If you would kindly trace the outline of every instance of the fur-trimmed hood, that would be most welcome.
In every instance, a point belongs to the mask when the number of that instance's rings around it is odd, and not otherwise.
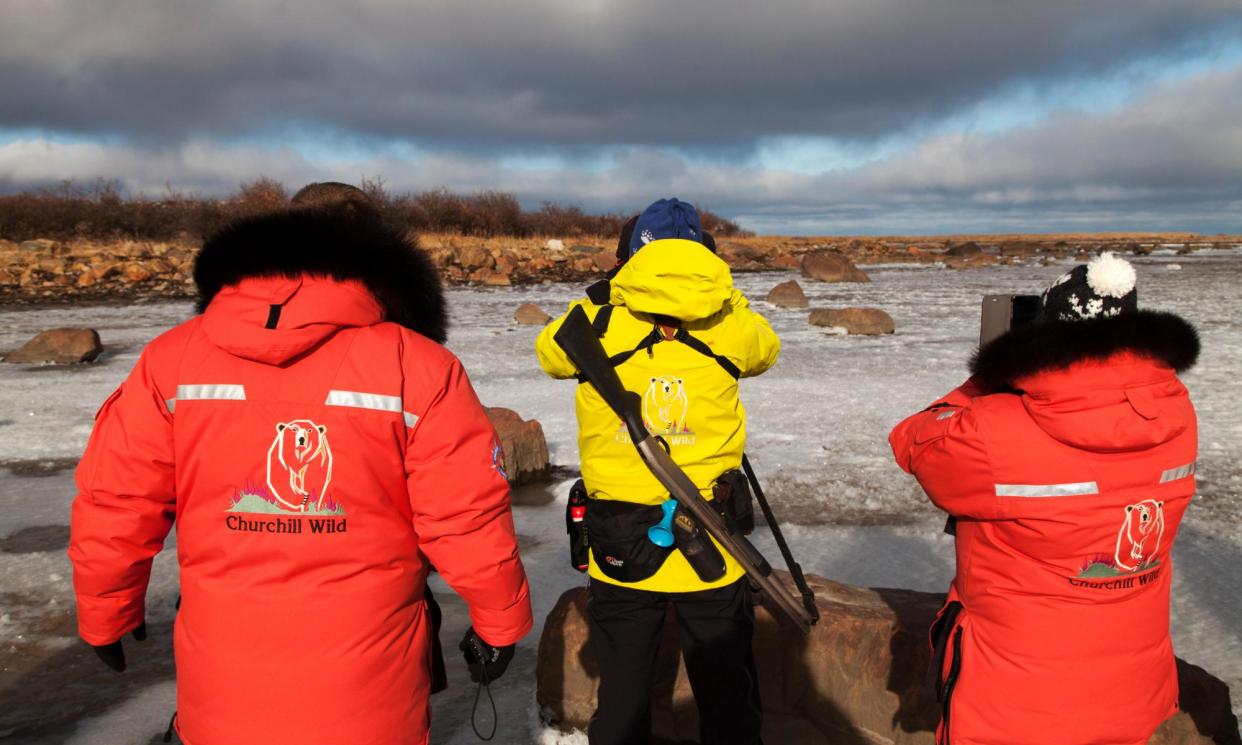
[[[443,344],[447,334],[447,315],[440,279],[429,259],[414,243],[378,221],[334,210],[292,210],[242,219],[220,231],[206,242],[196,258],[193,275],[198,291],[198,310],[202,313],[221,289],[251,277],[279,277],[320,276],[342,281],[357,280],[367,288],[384,311],[384,318]]]
[[[1192,325],[1178,316],[1169,313],[1143,310],[1114,317],[1075,321],[1036,321],[1015,328],[980,348],[971,360],[971,371],[980,387],[989,392],[1012,390],[1016,380],[1041,372],[1066,368],[1085,359],[1102,360],[1122,351],[1129,351],[1158,360],[1179,373],[1192,368],[1201,349],[1198,334]]]

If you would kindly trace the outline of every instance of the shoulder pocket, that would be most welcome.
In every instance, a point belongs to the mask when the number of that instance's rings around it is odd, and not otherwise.
[[[941,406],[937,408],[930,409],[923,413],[923,419],[917,427],[914,436],[915,444],[921,444],[942,438],[946,435],[949,428],[964,410],[958,407]]]

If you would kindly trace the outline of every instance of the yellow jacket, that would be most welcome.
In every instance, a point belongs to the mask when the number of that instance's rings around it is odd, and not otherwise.
[[[744,378],[760,374],[775,364],[781,344],[765,319],[750,309],[747,299],[734,287],[727,264],[699,243],[682,239],[663,239],[646,244],[612,279],[610,303],[614,308],[602,342],[609,356],[634,349],[654,329],[656,316],[675,317],[690,334],[733,363]],[[724,472],[740,467],[745,441],[746,412],[739,398],[737,381],[715,360],[676,340],[664,340],[634,354],[616,368],[625,388],[643,395],[643,412],[649,429],[669,442],[672,457],[710,500],[713,482]],[[642,462],[621,421],[589,384],[578,385],[576,403],[582,476],[592,498],[658,506],[670,496]],[[655,575],[637,583],[621,583],[603,575],[591,561],[589,572],[592,579],[644,590],[686,592],[723,586],[736,580],[744,573],[734,560],[726,555],[726,575],[714,583],[703,583],[679,552],[674,552]],[[565,316],[546,326],[536,341],[536,351],[544,372],[555,378],[573,378],[579,372],[553,339]],[[585,299],[576,302],[593,320],[603,307]]]

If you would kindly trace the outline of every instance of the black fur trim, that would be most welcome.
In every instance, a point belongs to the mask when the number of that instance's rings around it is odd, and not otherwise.
[[[447,336],[447,320],[445,303],[439,275],[427,256],[415,244],[381,222],[342,211],[324,210],[292,210],[243,219],[231,224],[207,240],[197,256],[193,276],[198,289],[198,309],[201,313],[222,288],[250,277],[312,275],[364,282],[384,310],[386,319],[443,344]]]
[[[1015,380],[1040,371],[1064,368],[1081,360],[1106,358],[1123,350],[1135,351],[1163,362],[1179,373],[1193,367],[1200,350],[1199,336],[1193,326],[1178,316],[1168,313],[1142,310],[1114,317],[1075,321],[1042,320],[1028,323],[1011,330],[979,349],[971,360],[971,370],[980,386],[989,391],[1011,390]]]

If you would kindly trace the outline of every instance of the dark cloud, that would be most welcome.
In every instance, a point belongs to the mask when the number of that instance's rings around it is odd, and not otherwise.
[[[469,149],[619,145],[660,145],[746,148],[765,135],[808,134],[866,140],[916,128],[1008,88],[1098,75],[1152,55],[1181,53],[1238,31],[1242,7],[1213,0],[1042,0],[1036,3],[981,0],[686,2],[583,0],[576,2],[336,2],[258,3],[250,0],[66,2],[54,4],[0,0],[0,126],[122,136],[138,144],[281,134],[297,128]]]
[[[603,169],[507,167],[485,154],[444,153],[411,159],[382,155],[347,162],[317,163],[291,149],[196,142],[186,144],[141,146],[88,143],[61,145],[30,141],[0,145],[0,191],[64,178],[119,177],[134,189],[156,194],[165,182],[206,192],[226,191],[262,172],[293,186],[313,180],[356,180],[364,175],[382,175],[394,189],[424,189],[442,186],[464,191],[491,188],[513,191],[532,207],[545,200],[577,203],[597,210],[636,210],[653,199],[674,194],[734,217],[753,230],[781,233],[899,233],[1138,229],[1242,233],[1242,86],[1242,64],[1166,83],[1123,106],[1106,112],[1058,111],[1029,128],[993,134],[945,134],[928,138],[881,161],[834,172],[813,174],[767,169],[750,164],[691,160],[667,148],[634,147],[623,150]]]

